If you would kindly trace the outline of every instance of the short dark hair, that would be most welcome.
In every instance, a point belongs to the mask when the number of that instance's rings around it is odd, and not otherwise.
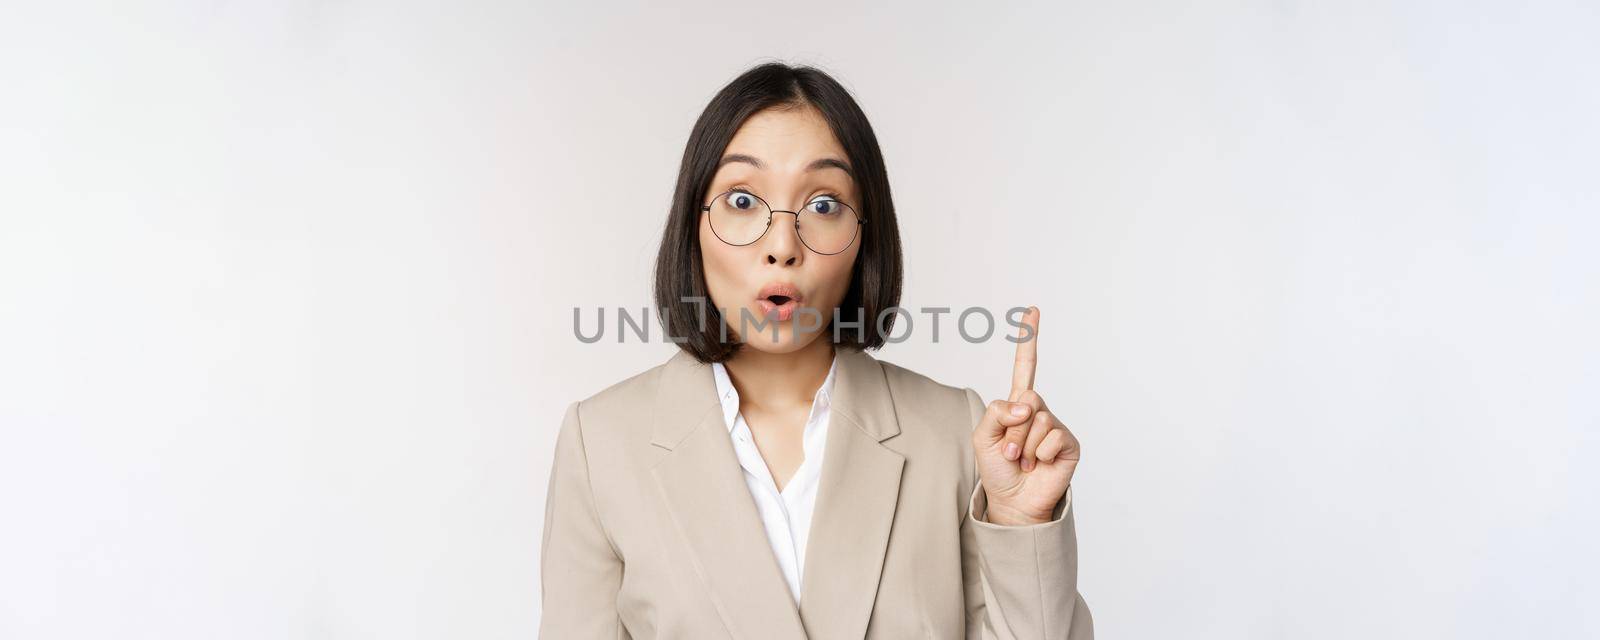
[[[773,62],[750,68],[721,89],[700,114],[688,138],[656,263],[654,294],[665,331],[687,352],[706,364],[730,359],[742,345],[724,339],[722,314],[710,301],[700,253],[699,228],[702,203],[727,145],[748,117],[769,108],[815,107],[846,153],[860,201],[858,211],[865,221],[850,285],[838,309],[842,330],[832,331],[832,313],[823,309],[829,334],[838,333],[837,346],[862,350],[881,348],[898,314],[888,313],[879,327],[879,314],[898,306],[902,283],[902,251],[883,155],[866,115],[845,88],[825,72],[809,66],[794,66]]]

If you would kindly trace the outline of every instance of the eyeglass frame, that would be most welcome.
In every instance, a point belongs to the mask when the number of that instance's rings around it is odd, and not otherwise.
[[[718,199],[735,192],[746,194],[760,201],[769,211],[766,225],[761,233],[754,239],[746,243],[740,244],[732,243],[721,237],[714,224],[710,225],[714,235],[721,241],[731,246],[739,247],[752,245],[761,240],[772,227],[772,214],[781,213],[788,213],[796,216],[796,235],[807,249],[820,255],[836,255],[849,249],[862,234],[866,220],[854,206],[836,198],[831,201],[847,207],[856,218],[857,228],[850,241],[843,247],[837,251],[829,253],[822,252],[817,250],[805,241],[803,233],[799,232],[798,219],[800,212],[774,209],[764,198],[747,190],[735,188],[721,193],[711,199],[708,204],[703,205],[700,209],[702,213],[709,213],[712,205]]]

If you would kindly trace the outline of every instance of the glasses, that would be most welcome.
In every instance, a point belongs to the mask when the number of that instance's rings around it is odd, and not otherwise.
[[[765,234],[775,213],[788,213],[796,216],[796,230],[802,243],[816,253],[827,255],[841,253],[852,245],[865,221],[848,205],[829,196],[820,196],[810,202],[800,211],[774,210],[761,198],[744,190],[736,189],[718,195],[708,204],[702,207],[702,212],[707,213],[712,230],[718,238],[729,245],[742,246],[754,243]]]

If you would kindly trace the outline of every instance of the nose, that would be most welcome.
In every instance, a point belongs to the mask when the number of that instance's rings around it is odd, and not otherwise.
[[[798,235],[798,214],[788,211],[776,211],[772,211],[772,218],[765,239],[765,259],[767,264],[780,264],[786,266],[798,266],[803,260],[803,246]]]

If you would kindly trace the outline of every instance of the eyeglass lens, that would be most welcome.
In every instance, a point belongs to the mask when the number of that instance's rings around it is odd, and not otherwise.
[[[807,203],[796,215],[797,232],[805,245],[818,253],[827,254],[842,252],[854,241],[860,226],[856,212],[843,202],[825,197],[819,197]],[[752,194],[740,191],[730,191],[714,198],[707,211],[713,231],[724,242],[734,245],[745,245],[755,242],[765,233],[774,215],[767,203]]]

